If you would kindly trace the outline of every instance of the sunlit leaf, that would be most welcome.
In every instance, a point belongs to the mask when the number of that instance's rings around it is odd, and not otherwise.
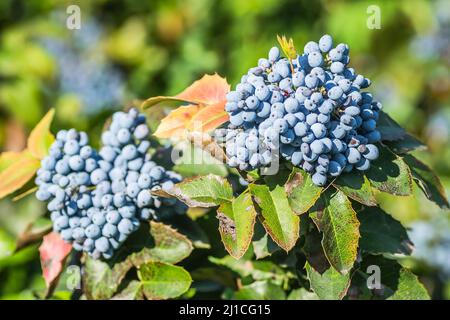
[[[182,106],[170,112],[161,122],[154,134],[157,138],[163,138],[184,137],[186,133],[186,129],[192,118],[201,108],[200,106],[196,105],[189,105],[185,106]]]
[[[143,294],[144,294],[147,299],[164,299],[175,298],[186,292],[189,288],[192,282],[191,276],[184,268],[168,264],[157,262],[150,262],[140,267],[138,271],[138,277],[140,281]]]
[[[51,109],[41,120],[32,131],[28,139],[27,146],[30,153],[36,158],[41,159],[45,157],[48,153],[49,148],[54,141],[54,137],[49,130],[55,113],[55,109]]]
[[[162,193],[158,192],[154,193],[163,196],[164,193],[177,198],[185,203],[189,206],[198,207],[212,207],[217,206],[225,202],[230,202],[233,198],[233,194],[231,186],[227,180],[219,176],[214,175],[210,175],[186,179],[174,186],[171,190],[167,190]]]
[[[333,183],[334,186],[341,191],[350,198],[363,204],[369,206],[374,206],[377,204],[369,181],[361,172],[357,171],[358,172],[344,173],[337,178]]]
[[[307,272],[307,276],[310,282],[311,288],[317,295],[321,300],[341,300],[345,296],[350,285],[350,274],[343,275],[338,272],[331,267],[321,274],[319,273],[312,267],[307,263],[306,263],[305,267]]]
[[[318,206],[314,208],[315,212],[311,213],[319,226],[320,231],[323,233],[322,245],[326,256],[331,265],[338,271],[343,274],[347,274],[352,267],[356,259],[357,255],[358,242],[360,237],[359,228],[359,222],[348,198],[339,190],[329,199],[324,199],[323,207]]]
[[[288,195],[289,202],[292,209],[296,214],[301,214],[305,212],[314,205],[315,201],[319,198],[323,188],[317,186],[313,183],[311,179],[311,175],[302,170],[294,167],[291,173],[285,186],[285,190]]]
[[[267,232],[278,245],[286,251],[289,251],[295,244],[299,236],[299,217],[295,215],[290,206],[284,187],[280,186],[277,186],[271,191],[268,186],[252,184],[249,187],[255,201],[259,206],[261,213],[261,221]]]
[[[247,192],[242,194],[231,202],[226,202],[221,204],[217,211],[217,217],[219,221],[219,230],[221,237],[226,249],[230,255],[237,259],[241,258],[247,250],[251,242],[253,235],[256,216],[256,211],[253,205],[252,199],[250,194]]]
[[[20,157],[16,158],[15,161],[0,173],[0,199],[16,191],[26,184],[29,180],[33,177],[40,166],[40,161],[29,153],[27,150],[20,153]]]

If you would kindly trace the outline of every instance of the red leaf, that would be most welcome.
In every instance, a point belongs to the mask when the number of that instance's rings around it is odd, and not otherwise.
[[[58,233],[53,232],[43,237],[43,241],[39,249],[42,269],[43,271],[43,275],[47,288],[51,286],[55,280],[57,280],[62,271],[62,267],[64,262],[71,250],[72,246],[63,240]]]

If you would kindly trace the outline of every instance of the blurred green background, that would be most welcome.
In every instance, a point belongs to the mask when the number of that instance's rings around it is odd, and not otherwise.
[[[56,0],[1,0],[0,5],[0,151],[19,150],[25,147],[27,134],[51,106],[57,109],[53,130],[70,127],[88,131],[95,141],[102,129],[102,123],[113,111],[155,95],[175,94],[206,73],[218,73],[233,84],[275,44],[277,34],[291,36],[300,51],[308,40],[318,40],[322,34],[329,33],[339,42],[346,42],[350,46],[351,66],[372,80],[371,90],[390,115],[429,146],[429,152],[417,152],[416,156],[437,170],[448,193],[450,186],[450,7],[449,1],[403,0],[340,1],[336,0],[246,0],[211,1],[207,0],[151,0],[147,1],[127,0],[64,1]],[[418,273],[434,298],[450,298],[450,215],[425,199],[420,191],[413,197],[396,198],[383,194],[379,196],[382,207],[409,227],[416,250],[413,259],[405,261]],[[0,298],[33,298],[33,291],[44,287],[36,247],[12,255],[15,239],[27,224],[45,213],[43,205],[30,196],[18,202],[0,200]],[[81,30],[70,30],[66,27],[67,7],[75,3],[81,7]],[[372,13],[366,11],[370,5],[379,6],[381,15],[381,29],[369,29],[366,24]],[[150,115],[155,126],[166,110],[158,110]]]

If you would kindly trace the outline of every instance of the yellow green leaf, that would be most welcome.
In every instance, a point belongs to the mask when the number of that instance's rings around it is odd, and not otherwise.
[[[35,157],[39,159],[43,158],[48,154],[48,150],[50,146],[54,141],[54,137],[50,131],[50,126],[54,116],[56,110],[51,109],[41,120],[31,132],[27,143],[29,152]]]
[[[14,163],[11,164],[5,169],[0,173],[0,199],[16,191],[26,184],[34,175],[40,165],[40,161],[33,156],[28,150],[24,150],[19,157],[15,159]]]

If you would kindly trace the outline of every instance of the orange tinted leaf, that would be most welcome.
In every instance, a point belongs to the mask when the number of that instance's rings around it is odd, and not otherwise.
[[[2,172],[4,170],[19,159],[22,155],[22,152],[4,152],[0,154],[0,172]]]
[[[66,258],[70,252],[72,248],[72,246],[64,241],[59,234],[55,232],[52,232],[47,235],[43,237],[43,241],[39,249],[40,255],[41,264],[43,275],[47,288],[53,285],[58,278],[62,271],[63,264]]]
[[[4,170],[0,174],[0,199],[9,194],[19,189],[29,181],[34,175],[37,170],[40,166],[40,161],[34,157],[25,149],[18,158]]]
[[[213,105],[207,106],[198,111],[192,118],[188,125],[188,129],[192,131],[206,132],[210,132],[218,127],[222,124],[229,120],[229,115],[224,109],[225,102],[223,101]]]
[[[230,86],[225,79],[216,74],[212,75],[204,75],[201,79],[196,81],[190,86],[177,96],[177,98],[196,101],[201,104],[214,104],[226,100],[226,95],[230,90]]]
[[[170,105],[175,105],[183,103],[196,104],[205,104],[203,105],[214,104],[226,100],[226,95],[230,90],[230,86],[225,79],[216,74],[212,75],[204,75],[201,79],[196,81],[182,92],[175,96],[160,96],[147,99],[142,105],[144,109],[163,103]]]
[[[35,157],[39,159],[43,158],[48,154],[48,150],[50,146],[54,141],[54,137],[50,131],[50,126],[54,116],[56,110],[51,109],[41,120],[31,132],[27,143],[29,152]]]
[[[170,112],[161,122],[156,131],[154,135],[159,138],[180,138],[184,136],[187,124],[191,121],[192,117],[202,108],[196,105],[189,105],[187,106],[182,106]]]

